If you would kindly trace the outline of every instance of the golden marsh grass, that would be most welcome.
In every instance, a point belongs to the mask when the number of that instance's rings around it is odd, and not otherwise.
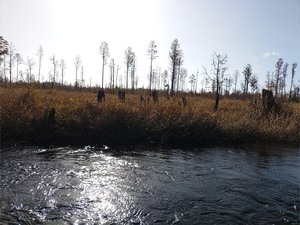
[[[160,97],[158,103],[148,102],[141,103],[138,95],[127,94],[125,103],[118,101],[117,95],[106,94],[106,102],[97,103],[96,93],[71,91],[33,89],[23,88],[0,88],[1,98],[1,142],[24,142],[77,144],[84,143],[107,143],[130,144],[156,142],[161,143],[199,143],[207,141],[236,141],[240,142],[265,141],[271,141],[299,143],[299,126],[300,116],[299,103],[281,103],[281,112],[273,113],[266,118],[263,114],[260,106],[253,106],[250,101],[231,99],[221,99],[218,111],[213,111],[214,100],[198,96],[187,97],[187,106],[183,106],[178,98],[168,100],[164,97]],[[55,125],[46,120],[51,108],[55,108]]]

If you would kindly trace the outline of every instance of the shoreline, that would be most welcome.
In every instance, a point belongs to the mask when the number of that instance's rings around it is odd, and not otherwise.
[[[273,140],[275,141],[259,140],[252,141],[246,140],[247,141],[235,140],[224,140],[218,139],[212,140],[213,139],[209,140],[196,142],[163,142],[165,143],[159,142],[101,142],[70,142],[58,142],[54,140],[46,142],[24,141],[8,141],[2,142],[0,150],[9,148],[18,147],[24,147],[33,146],[41,148],[58,148],[62,147],[81,148],[88,146],[94,147],[108,152],[112,149],[116,152],[121,151],[125,151],[136,148],[151,148],[155,147],[162,148],[180,148],[185,149],[203,147],[241,147],[258,146],[259,148],[262,146],[264,147],[269,146],[273,147],[278,146],[290,148],[299,148],[300,142],[288,142]]]

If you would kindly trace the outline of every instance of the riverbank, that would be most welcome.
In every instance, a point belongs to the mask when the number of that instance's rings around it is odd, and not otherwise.
[[[210,98],[198,97],[187,97],[187,103],[185,107],[178,98],[168,100],[164,97],[160,97],[158,104],[147,100],[141,103],[139,95],[126,95],[125,103],[118,101],[118,95],[106,94],[106,102],[97,103],[96,93],[68,91],[15,88],[1,88],[1,143],[14,142],[34,143],[43,144],[47,143],[54,144],[121,144],[154,143],[189,143],[193,144],[213,141],[226,142],[276,142],[299,143],[300,114],[299,103],[281,103],[281,110],[278,114],[272,113],[266,118],[260,106],[253,106],[250,101],[231,99],[221,99],[219,108],[215,113],[212,108],[214,100]]]

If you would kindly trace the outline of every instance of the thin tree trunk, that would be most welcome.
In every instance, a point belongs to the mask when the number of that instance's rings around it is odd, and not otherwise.
[[[10,76],[10,83],[11,85],[12,71],[12,56],[10,56],[10,65],[9,63],[10,67],[10,72],[9,70]]]
[[[175,70],[176,64],[177,63],[173,62],[173,69],[172,73],[171,86],[171,97],[175,96],[174,95],[174,86],[175,74]]]
[[[150,96],[151,94],[152,79],[152,59],[151,57],[150,70],[150,80],[149,78],[150,84],[149,86]]]
[[[180,58],[179,60],[178,69],[177,79],[177,83],[176,94],[178,97],[179,83],[180,78],[179,80],[180,76],[181,62]]]
[[[40,83],[40,76],[41,62],[41,57],[39,60],[39,67],[38,80]]]
[[[103,54],[103,58],[102,69],[102,88],[103,90],[104,78],[104,56]]]
[[[63,84],[64,74],[63,75],[64,70],[62,70],[62,86],[63,88]]]
[[[18,83],[18,69],[19,63],[17,61],[17,74],[16,83]]]
[[[75,87],[76,89],[78,85],[77,78],[78,68],[76,68],[76,78],[75,83]]]
[[[219,103],[219,91],[217,91],[216,94],[215,104],[214,107],[214,111],[217,111]]]
[[[115,68],[114,59],[112,59],[113,64],[113,68],[111,69],[113,69],[112,76],[112,83],[113,95],[114,93],[114,78]]]
[[[219,91],[220,87],[219,86],[219,79],[217,76],[217,80],[216,83],[217,81],[216,87],[217,85],[216,90],[216,96],[214,108],[214,111],[217,111],[219,103],[219,94],[220,96]]]
[[[292,92],[293,80],[294,77],[292,73],[291,85],[290,88],[289,98],[293,97],[292,96]]]
[[[127,63],[127,68],[126,81],[126,91],[128,88],[128,77],[129,69],[129,65]]]

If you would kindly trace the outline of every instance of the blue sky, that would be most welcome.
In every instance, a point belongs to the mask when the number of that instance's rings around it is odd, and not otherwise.
[[[38,70],[36,53],[39,45],[43,46],[45,53],[42,66],[42,72],[44,80],[48,79],[48,74],[51,69],[49,57],[54,54],[59,59],[65,59],[67,64],[66,75],[67,81],[73,83],[75,79],[75,67],[73,62],[76,55],[80,55],[83,60],[84,71],[86,81],[92,80],[92,83],[100,84],[101,68],[101,59],[98,52],[101,42],[107,41],[110,49],[110,54],[121,67],[119,74],[125,73],[124,50],[130,45],[137,56],[137,73],[139,77],[139,85],[147,87],[148,83],[147,78],[150,63],[147,54],[147,48],[150,41],[155,40],[158,47],[158,56],[153,65],[160,67],[162,71],[169,68],[168,52],[172,41],[177,37],[184,54],[184,66],[188,71],[188,75],[195,74],[198,68],[200,73],[200,80],[203,79],[202,66],[210,68],[212,53],[228,54],[228,74],[232,75],[235,70],[239,70],[241,79],[243,68],[248,64],[252,65],[254,74],[258,76],[262,88],[268,71],[273,72],[275,68],[275,64],[279,57],[290,64],[288,71],[288,79],[291,77],[291,63],[299,63],[295,74],[299,74],[300,60],[300,0],[294,0],[148,0],[111,0],[107,1],[73,0],[0,0],[0,35],[13,44],[24,59],[31,57],[37,62],[34,71],[36,75]],[[109,75],[108,66],[104,74]],[[107,75],[104,83],[108,82]],[[27,68],[23,64],[23,71]]]

